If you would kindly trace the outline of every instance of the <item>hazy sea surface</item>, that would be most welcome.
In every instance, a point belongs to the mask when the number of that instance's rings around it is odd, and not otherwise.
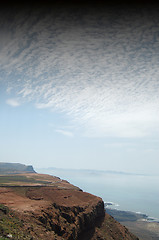
[[[51,168],[46,169],[35,169],[41,173],[47,173],[62,178],[79,187],[84,191],[91,193],[98,196],[102,197],[104,202],[110,202],[114,203],[111,207],[121,210],[139,212],[146,214],[150,217],[156,218],[159,222],[159,186],[158,188],[159,180],[159,176],[155,176],[135,175],[120,173],[99,171],[89,170],[70,170]]]

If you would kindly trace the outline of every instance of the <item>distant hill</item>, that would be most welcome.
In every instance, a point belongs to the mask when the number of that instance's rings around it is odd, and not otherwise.
[[[27,165],[29,166],[23,164],[17,163],[8,163],[0,162],[0,175],[7,174],[11,174],[26,173],[35,173],[35,171],[31,165]]]

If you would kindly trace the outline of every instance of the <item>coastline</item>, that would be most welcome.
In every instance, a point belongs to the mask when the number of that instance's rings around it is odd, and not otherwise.
[[[126,208],[126,212],[133,203],[134,205],[133,198],[136,196],[140,196],[141,198],[135,206],[136,206],[138,210],[143,209],[142,211],[144,216],[138,215],[139,214],[143,214],[136,211],[137,212],[130,212],[137,215],[134,221],[129,221],[131,217],[122,220],[121,224],[126,226],[129,230],[139,237],[140,240],[159,240],[159,233],[157,232],[159,228],[158,222],[159,218],[159,214],[153,215],[153,211],[146,211],[153,208],[154,210],[158,208],[158,200],[155,199],[155,205],[152,201],[151,195],[155,193],[157,188],[157,184],[159,177],[149,176],[121,174],[113,172],[103,171],[103,172],[92,170],[78,170],[66,169],[50,168],[48,169],[39,169],[38,172],[48,173],[52,175],[57,176],[70,182],[79,187],[85,191],[93,194],[100,197],[110,205],[106,207],[118,210]],[[122,200],[119,207],[118,201],[121,194],[123,201]],[[128,192],[127,186],[129,185],[133,187]],[[151,181],[151,187],[153,184],[153,189],[147,187]],[[127,183],[127,185],[123,185],[123,181]],[[125,191],[129,193],[125,197]],[[117,203],[110,202],[112,199]],[[142,208],[142,201],[144,204],[144,208]],[[120,187],[120,195],[118,191],[118,190]],[[146,191],[144,190],[146,185]],[[152,217],[149,216],[156,216]]]
[[[4,184],[0,188],[0,238],[8,239],[9,237],[15,239],[34,239],[38,240],[43,239],[47,240],[54,239],[62,240],[63,239],[67,240],[71,239],[80,240],[107,239],[138,240],[138,238],[133,234],[127,228],[123,226],[107,213],[105,213],[104,203],[102,198],[81,190],[81,189],[64,180],[59,180],[59,177],[44,174],[32,173],[22,173],[24,174],[3,175],[0,182]]]
[[[140,240],[158,240],[159,238],[159,219],[156,219],[145,214],[137,212],[125,211],[119,210],[112,207],[119,206],[118,204],[115,204],[111,202],[105,202],[105,208],[106,212],[116,219],[118,221],[123,225],[127,227],[132,233],[139,237]]]
[[[118,221],[120,218],[120,221],[125,221],[126,219],[130,221],[137,221],[150,222],[154,222],[159,223],[159,219],[154,217],[152,217],[144,213],[138,212],[129,211],[117,209],[116,207],[120,207],[118,206],[120,205],[112,202],[104,202],[105,207],[106,211],[113,215],[114,218],[118,218]]]

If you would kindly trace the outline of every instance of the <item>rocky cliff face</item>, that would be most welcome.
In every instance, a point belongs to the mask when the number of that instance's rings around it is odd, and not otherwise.
[[[59,237],[59,239],[69,239],[67,240],[76,239],[83,239],[82,235],[86,232],[91,230],[95,228],[97,222],[104,218],[105,214],[104,209],[104,205],[102,199],[99,198],[87,193],[77,190],[67,190],[47,188],[42,188],[44,189],[38,188],[40,189],[32,189],[28,190],[27,195],[28,198],[31,199],[39,198],[45,201],[51,201],[49,206],[47,208],[43,208],[41,211],[37,211],[32,214],[32,218],[46,231],[47,228],[47,238],[43,235],[46,239],[54,239],[55,235]],[[33,234],[38,232],[38,229],[32,233],[36,239],[36,236]]]
[[[40,239],[51,240],[114,240],[112,239],[121,240],[135,240],[139,239],[133,235],[123,226],[117,222],[105,212],[104,205],[102,199],[88,193],[84,192],[65,181],[61,181],[53,178],[51,184],[56,180],[56,185],[52,186],[44,185],[46,186],[18,187],[0,187],[0,203],[1,203],[7,206],[12,210],[23,226],[23,230],[28,238],[26,239],[42,240]],[[15,237],[12,239],[19,239]]]

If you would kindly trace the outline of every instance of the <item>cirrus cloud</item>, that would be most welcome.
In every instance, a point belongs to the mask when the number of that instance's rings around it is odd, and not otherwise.
[[[159,90],[158,71],[159,57],[158,50],[159,46],[158,29],[158,13],[156,9],[151,13],[147,10],[136,13],[126,14],[124,11],[114,12],[107,10],[107,14],[103,11],[97,12],[93,15],[88,10],[87,14],[79,12],[76,8],[76,12],[66,12],[63,10],[53,11],[52,13],[46,14],[41,10],[35,14],[22,13],[18,16],[15,12],[15,17],[11,24],[6,17],[3,23],[6,30],[1,25],[0,32],[2,36],[0,42],[1,48],[0,69],[8,83],[8,88],[13,93],[24,101],[28,101],[33,102],[37,109],[47,108],[53,111],[56,110],[68,115],[73,122],[83,129],[83,134],[87,136],[138,137],[153,136],[158,135],[159,131],[159,97],[158,92]],[[13,106],[19,106],[15,99],[11,99],[6,102]],[[114,18],[119,20],[114,22]]]

